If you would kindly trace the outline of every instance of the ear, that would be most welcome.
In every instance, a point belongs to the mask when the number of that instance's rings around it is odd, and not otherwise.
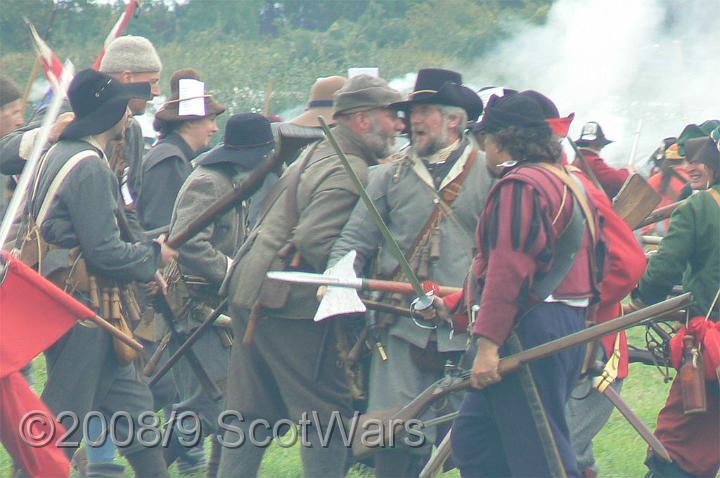
[[[119,74],[119,78],[121,82],[126,83],[131,83],[133,79],[133,73],[129,71],[124,71]]]
[[[460,123],[461,118],[458,114],[453,114],[448,117],[448,125],[449,129],[453,130],[457,129]]]

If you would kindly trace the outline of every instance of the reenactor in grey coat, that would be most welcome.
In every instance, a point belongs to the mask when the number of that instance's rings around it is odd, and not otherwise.
[[[223,144],[198,159],[197,166],[180,189],[173,211],[169,238],[180,232],[204,211],[236,186],[272,153],[275,145],[269,122],[265,117],[251,112],[231,116],[227,123]],[[183,289],[188,292],[190,304],[183,317],[179,317],[184,333],[192,333],[219,303],[219,288],[232,262],[232,258],[244,240],[257,203],[261,203],[266,189],[261,188],[257,193],[228,212],[222,215],[179,248],[177,262],[164,270],[175,281],[184,281]],[[172,406],[177,412],[192,411],[200,418],[203,436],[214,435],[218,430],[218,418],[222,409],[222,403],[209,397],[186,362],[182,359],[172,369],[180,400]],[[225,327],[216,327],[204,333],[192,348],[210,377],[222,391],[225,387],[232,340]],[[208,465],[208,476],[216,476],[220,450],[213,442],[213,456]],[[174,352],[181,344],[170,341],[170,351]]]
[[[492,183],[486,168],[484,155],[465,132],[468,119],[476,120],[482,110],[481,99],[471,90],[461,85],[460,74],[447,70],[425,69],[419,72],[414,91],[407,100],[390,106],[405,111],[410,124],[411,146],[392,161],[370,169],[367,191],[420,281],[429,280],[441,285],[461,287],[470,263],[476,225]],[[456,359],[467,345],[466,334],[453,334],[447,323],[438,323],[436,329],[408,316],[380,316],[381,337],[388,359],[383,361],[378,354],[373,354],[370,373],[368,412],[401,407],[442,376],[446,359]],[[369,261],[374,260],[375,275],[380,279],[407,280],[400,271],[398,262],[388,251],[381,234],[363,202],[358,202],[330,254],[328,265],[332,266],[349,251],[356,250],[356,270],[360,275]],[[404,447],[381,449],[375,455],[376,476],[417,476],[435,438],[435,427],[425,430],[427,446],[412,449]],[[408,297],[385,297],[408,306]],[[442,414],[456,410],[459,403],[457,399],[449,410],[435,411]]]
[[[339,431],[335,429],[328,443],[320,444],[318,424],[326,431],[332,416],[346,418],[353,414],[350,390],[344,371],[337,363],[336,339],[332,322],[315,323],[312,319],[318,307],[313,287],[289,287],[265,278],[268,271],[289,269],[321,272],[325,269],[330,249],[349,216],[358,198],[358,193],[330,144],[323,141],[311,144],[286,171],[267,197],[257,225],[236,255],[225,286],[229,298],[235,341],[232,348],[226,396],[226,409],[242,414],[243,420],[226,416],[228,423],[250,438],[250,425],[256,418],[270,421],[271,430],[261,426],[252,430],[257,441],[271,436],[273,423],[280,419],[312,423],[305,436],[311,446],[303,446],[302,453],[305,476],[339,477],[345,475],[348,453]],[[367,168],[386,155],[402,125],[395,111],[386,108],[401,97],[384,80],[367,76],[356,76],[334,94],[335,134],[351,165],[363,182],[367,180]],[[239,447],[223,449],[219,476],[256,476],[266,447],[256,446],[247,440]],[[227,429],[225,442],[237,442],[238,432]]]
[[[162,64],[152,43],[144,37],[127,35],[116,39],[108,46],[98,70],[109,75],[119,82],[128,84],[146,82],[150,83],[152,97],[160,94],[159,81],[162,68]],[[141,232],[135,216],[134,203],[140,190],[140,167],[143,154],[143,137],[140,125],[131,117],[122,139],[115,141],[108,149],[111,167],[120,181],[123,202],[130,226],[136,235]],[[16,175],[21,173],[33,147],[46,110],[42,106],[27,125],[0,139],[0,173],[7,175]],[[69,103],[64,101],[59,118],[50,133],[50,143],[54,143],[73,117]],[[146,109],[147,102],[142,99],[132,99],[128,105],[132,115],[142,115]]]
[[[169,262],[175,254],[161,239],[155,242],[129,242],[123,239],[118,223],[124,212],[117,179],[110,167],[105,151],[111,141],[121,139],[129,114],[127,103],[133,98],[150,98],[149,83],[123,84],[107,75],[89,69],[77,74],[70,86],[68,94],[75,115],[73,120],[64,130],[59,140],[47,153],[43,161],[32,196],[28,201],[31,220],[28,225],[48,246],[42,255],[41,272],[92,307],[101,309],[102,316],[124,322],[131,305],[127,299],[127,284],[133,281],[150,281],[160,264]],[[78,324],[46,353],[48,377],[42,397],[54,412],[71,411],[83,424],[89,411],[100,411],[109,425],[114,412],[122,412],[133,419],[136,431],[142,414],[152,410],[152,394],[132,363],[117,350],[110,335],[101,329]],[[125,420],[115,420],[113,437],[130,444],[121,450],[138,476],[159,477],[169,476],[160,449],[142,444]],[[119,466],[109,463],[92,463],[87,472],[114,474]],[[80,439],[83,426],[74,431],[68,440]]]

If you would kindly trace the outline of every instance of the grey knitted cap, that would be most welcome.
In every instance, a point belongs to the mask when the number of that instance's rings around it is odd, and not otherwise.
[[[162,68],[162,64],[156,51],[152,43],[144,37],[126,35],[128,36],[122,36],[114,40],[107,49],[100,65],[100,71],[106,73],[119,73],[124,71],[128,71],[134,73],[159,72]]]

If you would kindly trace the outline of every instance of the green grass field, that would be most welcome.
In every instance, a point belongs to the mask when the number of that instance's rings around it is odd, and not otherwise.
[[[614,412],[606,426],[595,439],[594,448],[601,477],[633,478],[642,477],[646,471],[643,462],[646,448],[646,444],[618,412]],[[653,430],[657,414],[663,404],[670,384],[664,384],[661,375],[652,367],[635,364],[631,366],[630,376],[626,379],[622,392],[623,398],[646,424]],[[269,478],[291,478],[302,477],[302,468],[300,459],[299,446],[288,448],[272,446],[268,451],[261,469],[261,476]],[[4,449],[0,449],[0,476],[9,478],[12,474],[12,462]],[[37,384],[43,385],[46,381],[44,358],[40,357],[34,363],[34,376]],[[630,332],[630,342],[643,346],[643,329],[637,329]],[[369,470],[358,466],[352,469],[349,476],[355,478],[372,475]],[[459,473],[453,471],[442,476],[448,478],[459,477]],[[173,466],[172,477],[179,476]],[[126,475],[131,478],[132,474],[128,466]]]

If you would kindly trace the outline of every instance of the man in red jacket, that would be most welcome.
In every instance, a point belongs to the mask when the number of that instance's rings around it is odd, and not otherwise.
[[[472,371],[473,386],[479,389],[467,393],[452,432],[453,456],[463,476],[580,476],[565,417],[565,405],[578,378],[585,347],[576,347],[531,364],[524,371],[501,378],[497,372],[499,356],[516,352],[518,345],[526,348],[578,331],[585,326],[587,305],[598,296],[597,273],[603,267],[597,261],[602,235],[596,210],[575,182],[561,167],[561,147],[545,122],[542,110],[534,100],[523,95],[516,94],[489,101],[480,128],[484,134],[488,168],[502,178],[491,192],[479,224],[477,236],[478,250],[466,286],[466,296],[470,303],[479,304],[477,319],[469,326],[478,344]],[[533,414],[539,410],[545,415],[543,421]]]
[[[586,192],[605,220],[603,229],[606,248],[604,277],[600,287],[600,301],[593,320],[597,323],[605,322],[621,315],[621,300],[631,292],[642,276],[646,263],[644,253],[627,224],[615,211],[607,195],[578,169],[569,167],[573,174],[581,181]],[[566,414],[572,442],[577,455],[579,468],[585,477],[593,477],[597,475],[591,442],[610,417],[613,407],[609,400],[597,393],[588,393],[588,382],[584,381],[577,385],[567,405]],[[628,373],[628,354],[627,337],[625,331],[602,338],[601,342],[602,348],[598,350],[598,359],[605,364],[602,378],[619,393],[624,379]],[[566,136],[573,114],[560,118],[558,109],[550,99],[538,92],[529,90],[519,93],[535,100],[542,109],[547,122],[560,142]]]
[[[632,172],[625,168],[616,169],[608,165],[600,155],[603,148],[613,142],[606,137],[600,125],[596,122],[588,122],[582,128],[580,137],[577,139],[576,143],[587,162],[608,196],[612,198],[619,192],[622,186]]]

